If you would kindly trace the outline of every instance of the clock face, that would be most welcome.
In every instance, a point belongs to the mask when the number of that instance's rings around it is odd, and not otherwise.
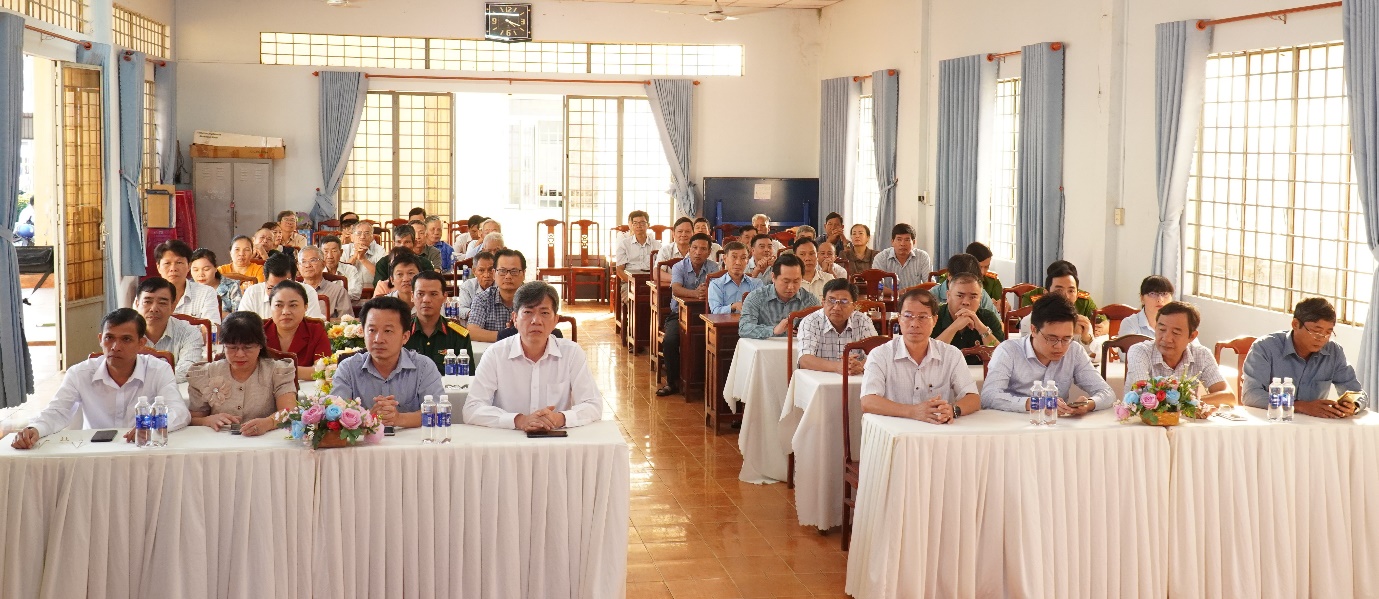
[[[531,41],[531,8],[530,4],[487,3],[485,13],[485,39],[506,42]]]

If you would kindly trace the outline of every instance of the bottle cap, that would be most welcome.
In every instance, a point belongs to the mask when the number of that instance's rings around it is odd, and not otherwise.
[[[424,397],[424,401],[432,401],[434,400],[434,396],[432,395],[425,395]]]
[[[1294,380],[1290,377],[1284,377],[1283,382],[1286,384],[1293,384]]]
[[[448,394],[442,394],[440,397],[441,401],[445,402],[449,402],[449,399]]]

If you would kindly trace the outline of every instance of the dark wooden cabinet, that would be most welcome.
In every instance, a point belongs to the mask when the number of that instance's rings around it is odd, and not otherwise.
[[[723,397],[723,391],[732,362],[738,338],[738,328],[739,314],[702,314],[698,318],[704,322],[704,363],[706,371],[705,379],[707,383],[703,394],[705,402],[705,422],[716,434],[720,434],[720,425],[724,423],[740,422],[742,417],[741,405],[737,406],[736,412],[732,411]]]

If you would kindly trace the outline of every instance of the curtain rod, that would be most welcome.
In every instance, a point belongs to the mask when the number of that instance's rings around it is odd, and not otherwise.
[[[153,64],[159,67],[165,67],[167,63],[163,59],[145,56],[145,61]],[[122,58],[126,61],[130,61],[132,58],[133,50],[124,50]]]
[[[998,53],[990,53],[986,55],[986,60],[989,62],[993,62],[998,59],[1002,59],[1013,56],[1017,56],[1021,54],[1021,51],[1017,50],[1017,51]],[[1057,52],[1063,48],[1063,44],[1060,42],[1053,42],[1050,46],[1051,51]]]
[[[855,82],[858,82],[862,80],[872,78],[872,75],[868,74],[867,75],[855,76],[851,79]],[[887,76],[895,76],[897,71],[893,69],[887,69]]]
[[[577,79],[547,78],[511,78],[489,77],[454,76],[407,75],[385,74],[373,74],[365,73],[365,78],[391,79],[455,80],[468,81],[483,81],[515,83],[531,82],[554,83],[582,83],[605,84],[650,84],[651,80],[635,80],[631,81],[619,80],[599,80]],[[320,71],[313,71],[312,76],[319,76]],[[701,82],[694,79],[693,84],[697,86]]]
[[[93,47],[92,42],[88,41],[79,40],[33,26],[25,24],[25,29],[34,31],[42,35],[80,45],[85,49],[89,50]],[[166,66],[166,60],[146,57],[145,60],[159,66]],[[131,59],[132,51],[126,50],[122,58],[127,61]]]
[[[1280,17],[1286,24],[1286,14],[1297,13],[1323,9],[1339,7],[1343,4],[1339,1],[1277,10],[1219,19],[1205,20],[1199,20],[1196,25],[1197,29],[1204,30],[1209,27],[1221,24],[1264,18],[1273,18]]]

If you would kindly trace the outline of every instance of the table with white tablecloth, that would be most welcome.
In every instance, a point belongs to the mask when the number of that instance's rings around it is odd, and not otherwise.
[[[122,442],[92,444],[89,431],[63,431],[45,438],[41,447],[24,452],[0,445],[0,479],[6,482],[0,509],[0,596],[7,597],[452,597],[616,597],[625,592],[629,482],[628,449],[615,421],[604,421],[570,430],[566,439],[527,439],[521,432],[457,425],[453,444],[421,445],[421,430],[406,429],[376,445],[311,451],[277,431],[254,439],[194,426],[172,434],[170,449],[138,450]]]
[[[778,423],[787,387],[786,366],[787,342],[786,338],[753,339],[739,338],[723,391],[730,407],[735,405],[734,399],[745,404],[738,442],[744,461],[738,480],[756,484],[764,484],[786,480],[788,467],[787,458],[788,451],[782,451]]]

